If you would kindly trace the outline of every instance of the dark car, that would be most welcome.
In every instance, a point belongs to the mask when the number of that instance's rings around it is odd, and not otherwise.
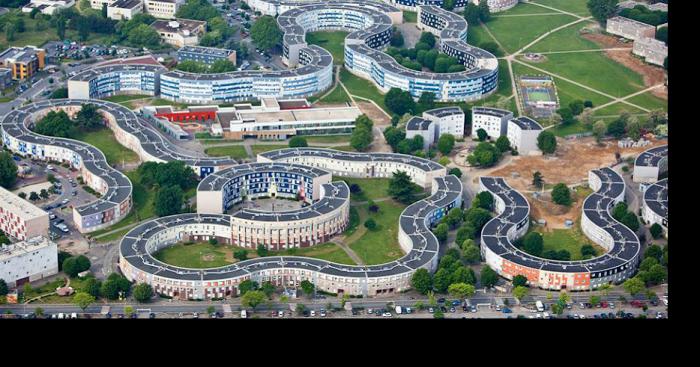
[[[155,319],[156,315],[156,314],[151,312],[149,315],[150,320],[151,319]]]
[[[445,303],[446,299],[444,298],[439,298],[438,301],[438,303]]]
[[[108,313],[105,314],[105,316],[107,319],[111,319],[112,318],[112,314],[108,312]]]

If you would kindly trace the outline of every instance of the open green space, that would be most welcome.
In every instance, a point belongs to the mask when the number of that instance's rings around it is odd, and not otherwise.
[[[483,44],[496,41],[487,32],[485,26],[478,24],[473,26],[469,24],[469,30],[468,34],[467,39],[468,44],[473,45],[477,47],[484,48]],[[500,57],[506,53],[499,47],[498,52],[494,53],[495,56]]]
[[[350,98],[341,86],[338,84],[329,94],[317,100],[318,103],[327,104],[342,104],[351,102]]]
[[[362,224],[368,218],[373,218],[377,225],[376,229],[372,230],[367,230],[358,238],[347,245],[361,258],[364,263],[369,265],[380,264],[395,260],[404,255],[404,254],[398,243],[398,225],[401,212],[404,210],[405,206],[391,201],[375,202],[379,209],[378,213],[370,213],[365,205],[358,207]]]
[[[539,52],[566,51],[587,50],[598,49],[602,48],[598,44],[581,36],[580,31],[592,23],[577,23],[553,33],[531,46],[525,51],[538,53]]]
[[[330,149],[349,152],[354,152],[356,151],[352,146],[348,145],[345,145],[341,146],[335,146]]]
[[[15,99],[15,97],[0,97],[0,103],[4,103],[9,102]]]
[[[553,134],[560,137],[564,137],[570,135],[584,133],[592,130],[581,122],[577,121],[566,126],[559,124],[558,126],[554,127],[550,130]]]
[[[668,110],[668,101],[655,96],[651,92],[647,92],[627,99],[628,102],[632,103],[651,110],[658,109]]]
[[[381,108],[385,111],[389,112],[389,110],[384,103],[384,94],[380,92],[380,90],[375,87],[373,83],[369,81],[356,76],[351,73],[344,68],[342,68],[340,72],[340,80],[348,90],[350,94],[373,100]]]
[[[205,154],[215,157],[224,156],[228,156],[234,159],[243,159],[248,157],[247,153],[244,146],[239,144],[240,145],[232,145],[211,147],[205,149]]]
[[[404,23],[417,23],[417,12],[403,10],[403,19]]]
[[[38,19],[31,19],[28,13],[23,13],[18,9],[11,9],[12,13],[20,15],[24,21],[26,31],[15,33],[15,39],[11,41],[7,40],[6,31],[0,32],[0,44],[10,46],[20,46],[31,45],[40,47],[45,43],[49,41],[60,41],[55,28],[46,23],[48,28],[44,30],[37,30],[37,25]],[[106,35],[91,32],[84,43],[89,44],[95,44],[110,45],[111,43],[112,35]],[[65,35],[67,39],[78,41],[78,31],[66,29]],[[7,17],[10,13],[2,14],[1,18]]]
[[[150,98],[153,96],[145,95],[135,95],[131,94],[133,95],[116,95],[108,97],[107,97],[101,99],[111,102],[117,103],[124,102],[132,100],[142,99],[146,98]]]
[[[350,139],[350,135],[309,135],[307,136],[303,136],[309,144],[317,143],[315,144],[322,143],[326,143],[330,144],[337,143],[349,143]]]
[[[330,52],[333,58],[334,65],[340,65],[344,64],[344,48],[345,38],[350,33],[343,31],[318,31],[316,32],[310,32],[306,34],[306,39],[307,43],[320,46]]]
[[[570,229],[552,229],[548,231],[542,231],[540,226],[533,230],[541,233],[543,237],[543,253],[553,249],[555,251],[566,250],[571,254],[571,261],[582,260],[581,247],[586,244],[592,245],[596,250],[597,256],[602,255],[605,251],[602,247],[590,241],[580,230],[577,223]]]
[[[585,52],[580,53],[548,54],[545,62],[536,63],[536,67],[540,68],[590,87],[613,96],[620,97],[634,93],[644,88],[643,76],[598,52]]]
[[[251,146],[252,151],[254,156],[256,156],[261,153],[274,150],[283,149],[288,147],[288,145],[284,144],[279,144],[275,145],[271,144],[256,144]]]
[[[567,15],[543,15],[534,17],[500,17],[494,18],[486,25],[493,35],[507,52],[512,53],[527,45],[543,34],[557,27],[575,20],[574,17]]]
[[[78,131],[74,139],[91,144],[103,152],[107,160],[108,164],[113,165],[118,164],[138,162],[139,158],[137,154],[118,143],[112,131],[109,128],[105,127],[97,130],[88,132],[82,131]]]
[[[510,15],[519,15],[534,14],[551,13],[555,12],[555,11],[538,6],[530,4],[524,3],[520,3],[512,8],[508,10],[501,12],[496,13],[492,13],[492,17],[497,17],[503,15],[509,16]]]
[[[587,6],[587,0],[532,0],[531,3],[536,3],[555,8],[559,10],[570,12],[579,15],[591,16]]]
[[[200,242],[196,243],[182,243],[167,247],[153,253],[153,257],[165,263],[175,266],[190,268],[214,268],[232,264],[234,261],[227,260],[227,252],[232,254],[233,246],[223,245],[212,245],[206,242]]]
[[[341,247],[336,244],[331,242],[321,244],[303,248],[297,248],[280,251],[274,251],[270,252],[271,256],[283,255],[298,256],[303,256],[321,259],[341,264],[356,265],[356,264]]]
[[[359,185],[361,189],[361,192],[357,194],[351,194],[351,199],[354,201],[358,201],[377,200],[377,199],[389,197],[388,190],[390,182],[390,179],[386,178],[369,178],[365,179],[342,177],[334,177],[334,180],[340,180],[345,181],[348,185],[355,184]]]
[[[602,108],[598,110],[594,111],[594,116],[599,116],[618,115],[623,112],[628,112],[634,114],[641,113],[645,113],[645,112],[637,108],[627,104],[620,102]]]

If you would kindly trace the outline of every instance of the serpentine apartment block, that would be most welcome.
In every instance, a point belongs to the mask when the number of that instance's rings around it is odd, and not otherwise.
[[[480,190],[492,193],[495,200],[497,217],[488,222],[481,231],[481,251],[485,262],[503,277],[510,279],[517,275],[526,276],[530,284],[546,289],[592,290],[605,284],[622,282],[634,273],[639,261],[640,243],[635,233],[625,226],[613,219],[610,213],[613,206],[624,199],[625,185],[621,176],[610,168],[603,168],[589,172],[589,184],[595,191],[584,200],[581,227],[584,234],[597,244],[606,249],[606,253],[591,259],[575,261],[566,261],[545,259],[529,254],[514,246],[513,242],[527,233],[529,225],[530,206],[524,196],[512,188],[501,177],[480,177]]]
[[[664,145],[649,149],[638,156],[635,161],[634,172],[634,182],[642,182],[643,197],[642,216],[645,221],[648,225],[658,224],[662,227],[664,236],[668,237],[668,178],[661,178],[668,172],[668,145]]]
[[[282,99],[311,97],[326,90],[333,85],[333,58],[327,50],[314,45],[308,45],[305,40],[305,32],[323,30],[343,30],[351,32],[345,40],[345,67],[353,74],[371,81],[383,92],[396,88],[408,91],[417,99],[424,92],[434,92],[438,101],[474,101],[485,97],[496,91],[498,79],[498,61],[491,53],[466,44],[467,23],[461,16],[432,5],[419,6],[419,27],[440,36],[440,51],[456,58],[467,67],[465,71],[454,73],[438,73],[418,71],[405,68],[381,50],[389,45],[392,27],[403,22],[402,10],[384,2],[351,0],[333,0],[324,2],[293,1],[287,2],[271,2],[280,12],[277,21],[283,33],[283,60],[290,69],[274,71],[253,70],[211,74],[198,74],[175,70],[167,71],[157,66],[125,66],[97,67],[70,78],[68,85],[70,98],[94,98],[116,94],[145,92],[176,102],[202,104],[231,102],[272,97]]]
[[[399,292],[410,288],[411,275],[421,267],[433,272],[437,267],[439,242],[430,229],[451,209],[462,205],[462,183],[455,175],[444,176],[445,168],[431,162],[397,154],[384,154],[380,159],[372,154],[355,153],[343,157],[353,165],[340,165],[336,168],[350,172],[358,177],[372,177],[376,164],[384,162],[403,162],[401,166],[413,164],[418,169],[427,170],[423,176],[431,177],[431,192],[431,196],[407,207],[400,216],[398,241],[400,246],[406,253],[402,258],[385,264],[356,266],[340,264],[318,259],[294,256],[274,256],[252,259],[217,268],[203,269],[189,269],[165,264],[151,256],[154,252],[183,240],[204,241],[215,238],[223,243],[238,244],[251,248],[263,244],[272,249],[300,247],[321,243],[344,230],[349,219],[349,189],[344,182],[320,183],[320,189],[306,197],[312,204],[301,209],[285,212],[265,213],[243,208],[231,215],[202,213],[177,215],[148,221],[132,229],[120,243],[119,267],[129,280],[150,283],[158,293],[185,299],[202,299],[226,297],[237,294],[237,286],[243,281],[249,279],[259,282],[269,281],[278,286],[298,286],[303,279],[313,282],[318,289],[328,292],[367,296]],[[290,165],[288,160],[300,153],[296,148],[264,153],[268,162],[258,163],[260,172],[268,172],[265,180],[268,196],[283,178],[273,180],[269,178],[300,171],[305,165]],[[229,183],[237,177],[246,177],[256,169],[249,165],[243,165],[204,180],[198,189],[197,195],[206,195],[211,190],[218,190],[226,186],[235,187]],[[316,158],[323,166],[333,157],[328,149],[324,149],[304,148],[304,155]],[[326,177],[331,173],[317,167],[306,166],[304,175],[317,178]],[[242,186],[251,191],[260,188],[260,182],[246,181]]]

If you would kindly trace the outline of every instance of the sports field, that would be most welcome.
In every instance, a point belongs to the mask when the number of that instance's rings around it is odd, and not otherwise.
[[[553,99],[550,95],[549,89],[541,88],[537,88],[525,87],[524,90],[527,96],[527,100],[532,102],[553,101]]]

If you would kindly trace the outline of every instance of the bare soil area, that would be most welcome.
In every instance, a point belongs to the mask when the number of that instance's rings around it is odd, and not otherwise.
[[[551,197],[547,194],[543,195],[538,198],[534,198],[533,194],[527,194],[526,197],[531,207],[531,216],[537,220],[542,219],[546,220],[546,229],[550,230],[560,228],[567,228],[564,221],[568,220],[577,221],[581,214],[581,209],[585,196],[579,196],[572,189],[572,197],[575,201],[572,205],[568,207],[556,204],[551,201]]]
[[[652,140],[649,146],[637,148],[619,148],[616,141],[604,142],[602,146],[598,146],[593,137],[579,139],[569,140],[557,138],[557,150],[554,156],[520,156],[512,157],[512,161],[503,167],[490,172],[490,176],[503,176],[511,187],[521,191],[531,191],[535,189],[532,185],[532,176],[535,171],[542,173],[545,185],[562,182],[568,185],[587,182],[589,170],[612,165],[615,161],[615,153],[620,152],[622,159],[630,156],[634,156],[654,146],[665,144],[665,141]]]
[[[375,126],[379,126],[388,125],[391,123],[391,119],[381,110],[377,107],[371,103],[359,99],[355,99],[357,107],[373,121]]]
[[[605,55],[615,61],[622,64],[643,76],[645,86],[648,87],[664,83],[665,79],[665,73],[663,68],[646,64],[639,58],[632,54],[632,43],[626,43],[619,41],[618,37],[597,33],[582,34],[581,36],[606,48],[612,48],[629,47],[629,51],[617,50],[613,50],[605,51]],[[657,97],[668,100],[668,91],[666,87],[656,89],[650,92]]]

